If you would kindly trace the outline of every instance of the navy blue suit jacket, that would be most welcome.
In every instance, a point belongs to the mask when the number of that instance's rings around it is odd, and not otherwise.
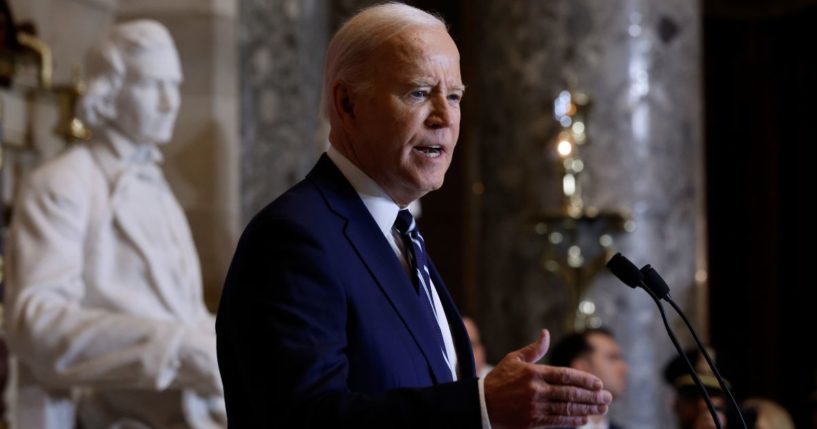
[[[282,427],[427,428],[438,427],[481,428],[478,389],[471,348],[462,320],[436,269],[429,268],[448,319],[460,364],[460,381],[442,382],[451,376],[435,340],[432,322],[423,317],[421,305],[429,305],[412,283],[396,255],[351,185],[325,154],[306,178],[260,212],[248,225],[239,242],[223,290],[217,318],[218,361],[224,386],[230,428]]]

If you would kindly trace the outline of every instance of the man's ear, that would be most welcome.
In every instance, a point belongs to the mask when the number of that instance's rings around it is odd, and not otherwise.
[[[92,114],[96,116],[96,121],[114,120],[117,114],[116,103],[117,92],[119,88],[115,82],[108,78],[101,77],[90,81],[88,88],[85,103],[89,106],[91,106]]]
[[[354,120],[355,117],[354,106],[352,95],[348,85],[342,82],[336,81],[333,87],[333,95],[332,99],[334,110],[343,124],[347,124]]]
[[[353,110],[351,101],[349,97],[347,96],[348,97],[343,97],[341,100],[341,104],[342,108],[345,113],[353,115]]]
[[[117,113],[115,98],[111,93],[99,98],[96,108],[100,117],[109,120],[115,120]]]

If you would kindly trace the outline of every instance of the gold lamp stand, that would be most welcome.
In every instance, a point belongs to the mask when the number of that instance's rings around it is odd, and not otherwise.
[[[613,241],[614,234],[633,231],[636,227],[627,211],[616,209],[600,209],[584,204],[581,174],[586,169],[580,153],[588,143],[588,112],[591,104],[590,97],[582,92],[566,90],[560,93],[554,101],[554,116],[560,127],[557,137],[548,144],[548,152],[558,160],[557,167],[560,174],[562,203],[559,210],[534,212],[530,217],[535,233],[545,238],[545,247],[541,260],[543,270],[559,277],[565,283],[571,310],[565,315],[564,329],[568,332],[601,326],[603,320],[598,316],[595,303],[586,298],[596,276],[604,267],[607,260],[614,254]]]

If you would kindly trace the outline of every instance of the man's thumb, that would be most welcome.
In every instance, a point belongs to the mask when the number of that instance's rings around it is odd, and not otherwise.
[[[549,331],[543,328],[537,341],[526,346],[518,350],[519,357],[525,362],[530,363],[535,363],[544,357],[549,348],[550,338]]]

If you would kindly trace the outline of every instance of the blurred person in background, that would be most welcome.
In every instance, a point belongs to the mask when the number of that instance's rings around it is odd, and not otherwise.
[[[682,357],[677,355],[665,366],[664,373],[665,381],[674,389],[676,394],[673,405],[673,411],[677,418],[678,424],[681,429],[712,429],[717,428],[700,390],[696,385]],[[696,349],[689,349],[685,354],[694,367],[711,400],[723,427],[727,425],[727,399],[725,394],[701,353]],[[713,351],[708,351],[714,362],[715,355]]]
[[[784,407],[773,401],[768,399],[755,397],[745,400],[742,405],[742,412],[749,429],[795,429],[794,423],[791,417]]]
[[[468,316],[464,316],[463,321],[470,340],[473,352],[477,377],[484,378],[494,367],[486,362],[486,354],[484,345],[481,340],[481,335],[475,321]]]
[[[549,360],[550,365],[568,367],[588,372],[600,378],[606,389],[612,393],[614,400],[624,394],[627,387],[627,376],[629,369],[622,352],[611,331],[604,328],[592,328],[566,336],[553,346]],[[623,427],[610,421],[607,415],[601,416],[591,416],[589,423],[581,427],[581,429],[622,429]]]

